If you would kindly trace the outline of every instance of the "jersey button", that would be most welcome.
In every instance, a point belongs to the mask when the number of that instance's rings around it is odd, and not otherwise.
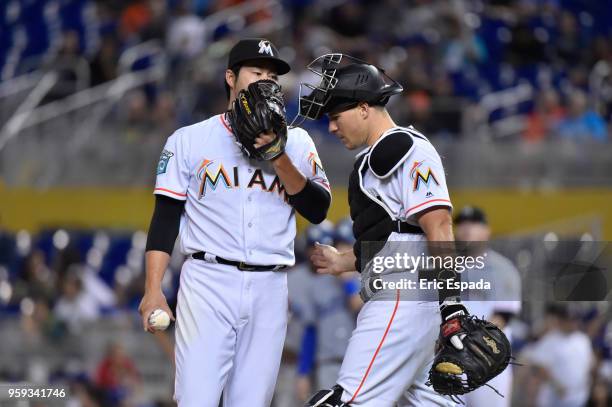
[[[252,223],[250,221],[248,224],[249,229],[250,228],[252,227]]]
[[[251,202],[252,201],[252,197],[250,196],[247,198],[248,202]]]

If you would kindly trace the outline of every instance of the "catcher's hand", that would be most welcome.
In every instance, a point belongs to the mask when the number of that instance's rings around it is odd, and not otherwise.
[[[232,107],[226,114],[237,142],[248,157],[260,160],[272,160],[281,155],[284,151],[287,140],[287,128],[283,96],[280,86],[272,80],[260,80],[250,84],[246,89],[240,91],[236,99],[232,103]],[[261,140],[269,141],[269,135],[274,135],[273,139],[261,146]]]
[[[432,386],[438,393],[446,395],[460,395],[470,392],[483,385],[502,372],[510,362],[511,356],[511,349],[509,341],[503,332],[496,326],[488,321],[477,318],[464,312],[457,312],[445,319],[441,325],[439,338],[436,345],[436,355],[429,373],[428,385]],[[461,345],[456,343],[460,339]]]

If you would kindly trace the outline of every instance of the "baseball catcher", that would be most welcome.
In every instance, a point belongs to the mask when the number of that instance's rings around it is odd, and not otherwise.
[[[240,91],[232,105],[232,109],[228,111],[227,116],[239,146],[248,157],[268,161],[273,160],[282,154],[285,148],[287,140],[287,125],[285,115],[285,106],[280,86],[272,80],[259,80],[249,85],[247,89]],[[259,147],[255,147],[256,139],[262,134],[269,134],[273,132],[276,136],[271,142]]]
[[[438,393],[451,396],[458,396],[472,391],[484,385],[504,370],[510,362],[511,356],[511,349],[509,341],[503,332],[495,325],[485,320],[479,319],[462,310],[446,317],[441,326],[440,333],[436,348],[437,352],[432,366],[429,372],[429,380],[427,384],[432,386]]]

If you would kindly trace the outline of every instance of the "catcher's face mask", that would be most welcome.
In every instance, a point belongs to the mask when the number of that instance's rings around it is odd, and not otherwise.
[[[359,59],[340,53],[333,53],[319,56],[306,67],[315,77],[312,83],[304,82],[300,83],[298,116],[292,121],[292,125],[298,125],[306,119],[317,120],[330,111],[340,109],[344,106],[353,106],[358,102],[364,101],[372,104],[385,105],[391,95],[399,93],[404,89],[399,83],[391,78],[380,68]]]

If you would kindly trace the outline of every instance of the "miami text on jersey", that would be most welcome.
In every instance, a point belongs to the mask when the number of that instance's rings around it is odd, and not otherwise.
[[[213,160],[204,159],[197,172],[197,178],[200,182],[199,193],[199,200],[206,196],[207,188],[215,190],[220,183],[227,189],[237,188],[240,187],[239,166],[233,166],[232,177],[229,176],[222,163],[215,169],[212,168]],[[279,176],[275,176],[269,186],[266,183],[262,169],[255,169],[247,185],[247,188],[253,188],[258,187],[265,192],[276,192],[281,196],[283,200],[287,200],[285,190],[278,177]]]

